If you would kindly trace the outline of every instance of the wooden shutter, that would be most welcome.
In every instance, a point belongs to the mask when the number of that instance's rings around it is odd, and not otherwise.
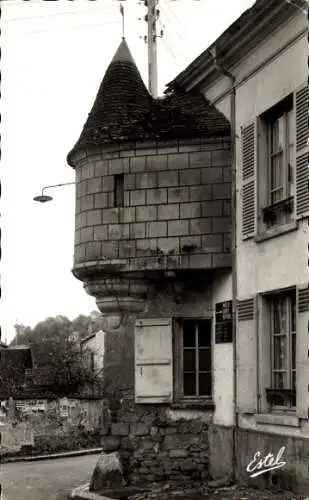
[[[172,319],[144,319],[136,321],[135,330],[135,403],[162,403],[171,402],[173,398],[173,367],[172,344]]]
[[[309,286],[304,284],[299,286],[297,292],[297,325],[296,340],[297,344],[296,353],[296,365],[297,369],[296,382],[296,394],[297,416],[304,419],[309,417],[309,391],[308,393],[309,385],[309,362],[308,358],[309,354],[307,346],[308,345],[309,323]]]
[[[308,121],[308,97],[309,93],[307,84],[297,90],[294,95],[294,101],[296,113],[296,217],[301,218],[309,214],[309,199],[308,178],[309,180],[308,171],[308,153],[309,149],[307,145],[309,136]]]
[[[242,128],[241,135],[242,167],[242,233],[243,239],[251,237],[255,234],[256,216],[256,197],[255,176],[256,154],[256,126],[254,122]]]
[[[236,338],[237,346],[237,408],[240,413],[255,413],[257,409],[257,338],[256,311],[255,298],[250,298],[238,301],[237,308],[237,334]]]

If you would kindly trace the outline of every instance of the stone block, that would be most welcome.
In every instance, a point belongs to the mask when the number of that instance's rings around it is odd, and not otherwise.
[[[201,216],[204,217],[209,217],[218,216],[222,215],[223,209],[223,208],[222,204],[220,200],[214,199],[216,200],[209,201],[205,201],[201,202]]]
[[[185,458],[189,456],[188,450],[184,449],[178,449],[174,450],[170,450],[169,453],[169,457],[174,459],[181,458]]]
[[[231,161],[231,152],[228,150],[219,149],[217,150],[212,151],[212,157],[211,159],[212,165],[230,165]]]
[[[108,227],[108,236],[109,240],[119,240],[123,239],[123,225],[121,224],[109,224]]]
[[[100,177],[94,177],[96,178],[88,179],[87,182],[87,194],[92,194],[97,193],[102,191],[102,178]]]
[[[206,235],[203,235],[201,239],[202,239],[202,251],[208,253],[219,253],[224,251],[223,242],[223,234],[210,234]]]
[[[136,255],[138,256],[151,254],[150,253],[151,250],[155,250],[157,247],[157,239],[155,238],[150,238],[148,239],[144,239],[136,240]]]
[[[100,241],[109,239],[108,238],[108,225],[99,225],[94,227],[93,237],[95,241],[99,240]]]
[[[155,444],[154,443],[151,439],[141,439],[139,443],[139,450],[142,452],[148,450],[152,450]]]
[[[214,185],[212,186],[213,192],[213,198],[216,200],[223,200],[230,199],[231,197],[231,184],[229,183],[224,183],[222,184]]]
[[[87,226],[92,226],[102,224],[102,214],[101,210],[91,210],[86,212],[86,222]]]
[[[93,178],[95,174],[94,167],[94,165],[87,163],[81,167],[81,178],[82,180],[89,179]]]
[[[130,191],[125,191],[124,194],[124,207],[129,207],[130,205]],[[111,206],[114,205],[114,201],[111,205]]]
[[[177,220],[173,221],[168,221],[168,236],[181,236],[188,235],[189,233],[189,221],[187,220]]]
[[[101,160],[100,162],[95,165],[95,176],[98,177],[103,177],[108,176],[109,166],[109,162],[107,161]]]
[[[80,238],[80,229],[76,229],[75,232],[74,245],[77,245],[81,243]]]
[[[223,251],[226,252],[231,252],[231,246],[232,248],[231,241],[231,234],[224,234],[223,237]]]
[[[111,159],[109,162],[109,175],[111,175],[124,174],[129,172],[129,158],[114,158],[116,159]],[[119,155],[120,154],[116,155],[119,156]]]
[[[159,221],[161,222],[152,222],[146,223],[146,237],[149,238],[156,238],[163,237],[167,236],[167,222]]]
[[[149,171],[166,170],[167,168],[167,155],[161,155],[155,154],[151,156],[147,156],[146,163],[146,170]]]
[[[191,203],[184,203],[180,205],[180,219],[191,219],[196,218],[201,216],[201,204],[198,202],[193,202]]]
[[[212,200],[212,189],[211,185],[203,185],[199,186],[193,186],[189,188],[190,197],[190,201],[192,202],[197,201]]]
[[[188,247],[193,246],[197,249],[199,249],[201,246],[201,237],[200,235],[197,235],[193,236],[189,236],[181,237],[180,240],[180,249],[185,252],[186,254],[186,250],[182,250],[184,248],[182,247],[190,246]]]
[[[162,448],[163,450],[167,450],[184,449],[185,446],[184,441],[181,436],[177,435],[179,434],[175,434],[173,435],[167,435],[165,436],[162,444]]]
[[[135,436],[146,436],[149,434],[150,430],[149,426],[143,423],[136,423],[130,425],[130,434],[134,435]],[[146,442],[148,441],[143,441]]]
[[[189,201],[189,188],[187,187],[176,187],[174,188],[168,188],[167,192],[168,194],[168,203],[179,203],[183,202],[184,203]]]
[[[169,154],[168,157],[168,169],[171,170],[181,170],[185,169],[189,167],[189,154],[187,153],[177,153],[173,154]]]
[[[179,238],[177,237],[173,237],[169,238],[159,238],[157,242],[157,247],[165,253],[167,253],[173,250],[177,253],[179,252]]]
[[[105,192],[113,191],[114,187],[114,180],[113,176],[104,176],[102,180],[102,191]]]
[[[86,196],[88,193],[88,185],[87,180],[82,180],[76,187],[76,192],[78,197],[82,196]]]
[[[223,203],[223,215],[226,216],[231,216],[231,202],[226,200],[224,200]]]
[[[223,169],[220,167],[212,167],[210,168],[206,168],[202,170],[201,177],[201,183],[204,184],[209,184],[222,183],[223,181]],[[213,197],[215,199],[214,194]]]
[[[84,245],[79,245],[75,246],[74,255],[74,259],[76,263],[77,263],[81,262],[85,260],[86,253],[85,249],[85,245],[83,244]]]
[[[138,223],[130,224],[130,239],[146,238],[146,224],[142,222]]]
[[[179,204],[166,204],[164,205],[159,205],[158,208],[158,219],[160,220],[164,220],[179,219],[180,215]]]
[[[111,259],[118,258],[118,241],[107,241],[102,244],[102,256],[106,258]]]
[[[85,227],[80,230],[80,241],[81,243],[86,242],[93,241],[93,227]]]
[[[210,218],[202,218],[198,219],[190,220],[190,225],[189,230],[190,228],[190,233],[188,234],[192,235],[207,234],[212,232],[212,218],[208,217]]]
[[[223,182],[231,183],[232,181],[232,170],[230,166],[228,166],[223,168]]]
[[[119,218],[121,223],[131,223],[136,221],[136,208],[134,207],[127,207],[123,208],[119,208]]]
[[[134,240],[126,240],[122,241],[119,241],[119,257],[122,258],[131,258],[136,256],[136,241]]]
[[[161,189],[151,189],[147,190],[147,200],[146,204],[148,205],[165,204],[167,203],[167,190],[168,189],[165,188]],[[140,204],[144,204],[146,203],[142,203]]]
[[[78,228],[78,229],[83,227],[86,226],[86,213],[88,212],[84,212],[82,213],[78,213],[80,214],[76,215],[76,228]]]
[[[200,185],[201,183],[201,170],[199,169],[188,169],[186,170],[180,171],[179,176],[179,183],[181,186],[186,185],[184,186]]]
[[[213,232],[216,233],[229,233],[231,230],[231,218],[229,217],[215,217],[213,220]]]
[[[179,175],[178,171],[170,171],[164,170],[166,171],[158,172],[157,175],[158,183],[158,187],[171,187],[178,186],[179,184]]]
[[[145,205],[146,203],[146,191],[144,190],[132,190],[134,191],[130,191],[130,205],[132,206]]]
[[[143,189],[156,188],[157,186],[157,173],[155,172],[146,172],[142,173],[139,173],[135,174],[135,179],[136,189]]]
[[[126,174],[124,177],[124,189],[127,190],[133,190],[137,188],[139,188],[140,187],[136,185],[135,178],[135,174]]]
[[[90,242],[86,244],[86,249],[85,247],[86,253],[86,260],[89,261],[93,260],[97,260],[101,258],[102,254],[101,249],[102,251],[102,246],[101,242]]]
[[[139,157],[131,157],[130,160],[130,173],[141,172],[145,171],[146,169],[146,158],[145,156],[141,156]]]
[[[149,221],[156,220],[157,218],[157,207],[156,205],[154,206],[144,206],[136,207],[136,220],[139,221]]]
[[[189,255],[189,261],[190,269],[196,269],[211,268],[212,264],[212,255],[210,254],[197,254],[193,255]]]
[[[103,215],[103,223],[108,224],[115,224],[119,222],[119,213],[117,208],[111,209],[113,208],[108,208],[110,209],[103,209],[102,213]]]
[[[214,268],[218,267],[220,268],[231,267],[232,263],[231,254],[229,253],[223,253],[221,254],[213,254],[212,257],[212,267]]]
[[[112,423],[111,428],[111,434],[114,436],[127,436],[129,433],[129,425],[125,423],[119,422],[117,423]]]
[[[211,166],[212,159],[211,156],[211,151],[200,151],[196,152],[191,152],[189,156],[190,166],[190,168],[206,168]]]
[[[103,192],[101,193],[95,194],[94,202],[94,206],[96,209],[99,208],[108,208],[108,194]]]
[[[94,207],[94,196],[92,195],[88,195],[86,196],[82,196],[80,199],[80,205],[81,211],[92,210]]]
[[[98,492],[103,490],[107,488],[122,488],[125,483],[123,475],[123,470],[120,457],[118,453],[107,453],[109,454],[102,453],[95,467],[90,483],[90,492]]]

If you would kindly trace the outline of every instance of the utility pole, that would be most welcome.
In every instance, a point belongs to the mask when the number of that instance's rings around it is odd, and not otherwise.
[[[158,78],[157,71],[157,36],[156,25],[159,14],[159,12],[156,8],[158,0],[145,0],[144,3],[148,10],[145,20],[148,26],[148,34],[147,38],[148,48],[148,70],[149,92],[154,96],[152,97],[157,97],[158,93],[158,86],[157,82]]]

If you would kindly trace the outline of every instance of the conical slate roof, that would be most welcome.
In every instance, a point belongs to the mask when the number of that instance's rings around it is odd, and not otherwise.
[[[68,155],[68,163],[73,166],[71,159],[75,151],[88,147],[98,147],[108,143],[119,143],[123,141],[135,141],[162,139],[222,136],[228,135],[230,130],[229,123],[222,113],[209,103],[201,93],[186,92],[180,89],[175,90],[167,95],[162,99],[154,99],[149,93],[142,79],[124,38],[118,48],[107,70],[79,139],[74,147]]]

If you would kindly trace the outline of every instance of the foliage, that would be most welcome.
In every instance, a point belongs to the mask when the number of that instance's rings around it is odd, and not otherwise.
[[[101,315],[93,312],[91,316],[80,315],[72,321],[64,316],[50,317],[38,323],[33,329],[20,325],[16,326],[17,336],[11,344],[19,343],[30,346],[34,365],[31,375],[33,385],[43,387],[51,391],[58,396],[70,395],[87,389],[93,392],[100,388],[102,383],[101,374],[96,372],[89,362],[90,349],[81,345],[81,340],[89,335],[90,331],[97,332],[100,328],[100,321]]]

